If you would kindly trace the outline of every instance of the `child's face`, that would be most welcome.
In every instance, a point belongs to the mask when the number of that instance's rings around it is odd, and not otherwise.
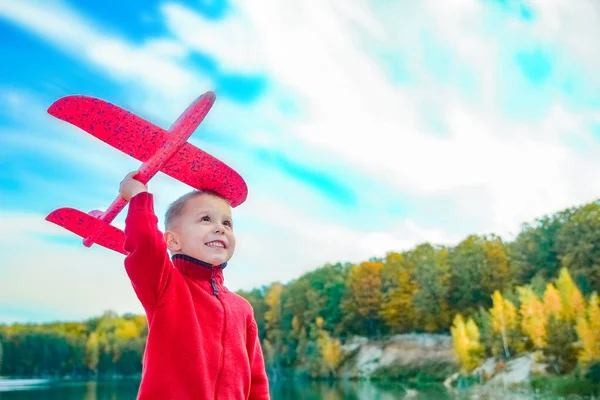
[[[230,260],[235,249],[235,238],[232,227],[232,219],[230,206],[223,199],[207,194],[192,197],[186,202],[183,212],[165,235],[169,249],[176,253],[182,253],[213,265],[219,265]]]

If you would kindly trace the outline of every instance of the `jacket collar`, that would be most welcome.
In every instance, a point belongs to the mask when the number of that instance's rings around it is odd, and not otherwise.
[[[213,266],[209,263],[200,260],[184,254],[176,254],[172,256],[172,261],[175,267],[184,275],[195,280],[214,281],[220,285],[223,285],[224,278],[223,273],[223,269],[226,267],[227,263],[215,266]]]

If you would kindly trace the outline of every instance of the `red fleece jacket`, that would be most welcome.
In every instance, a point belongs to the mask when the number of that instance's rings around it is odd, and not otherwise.
[[[214,267],[188,256],[176,255],[170,260],[163,236],[157,226],[158,219],[155,214],[152,193],[142,192],[131,199],[126,220],[126,233],[125,250],[129,253],[125,260],[125,267],[134,289],[145,310],[149,328],[138,399],[182,400],[193,399],[228,400],[249,399],[256,400],[269,399],[269,388],[256,323],[250,303],[224,286],[222,267]]]

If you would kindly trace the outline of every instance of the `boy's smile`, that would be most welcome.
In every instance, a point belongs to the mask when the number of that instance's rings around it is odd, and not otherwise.
[[[225,243],[223,241],[219,240],[215,241],[212,241],[205,244],[209,247],[216,248],[220,248],[224,249],[227,247]]]

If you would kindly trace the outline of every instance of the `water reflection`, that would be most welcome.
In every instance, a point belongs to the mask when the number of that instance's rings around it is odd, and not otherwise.
[[[433,400],[445,400],[454,398],[440,385],[433,385],[424,387],[417,390],[407,388],[400,383],[378,383],[366,381],[344,381],[331,383],[323,382],[294,382],[287,381],[271,386],[272,400],[302,399],[311,400],[386,400],[409,399],[420,400],[424,399]]]
[[[474,393],[470,390],[460,390],[453,393],[448,391],[440,384],[433,384],[420,387],[415,390],[408,389],[402,383],[382,383],[363,381],[315,382],[286,381],[271,385],[271,400],[395,400],[399,399],[412,400],[449,400],[479,398],[491,400],[496,399],[543,399],[539,396],[526,395],[516,396],[501,389],[487,390],[474,388]],[[66,382],[46,384],[39,382],[14,381],[10,382],[0,380],[0,387],[4,384],[5,390],[0,390],[0,400],[130,400],[136,398],[139,385],[139,381],[78,382]],[[6,389],[10,385],[15,390]],[[22,390],[25,386],[29,390]]]

